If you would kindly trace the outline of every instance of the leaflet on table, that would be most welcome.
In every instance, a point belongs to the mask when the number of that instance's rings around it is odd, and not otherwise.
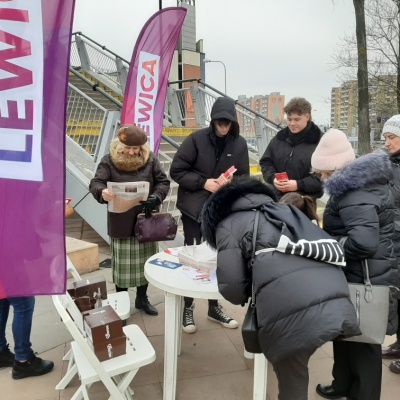
[[[136,182],[107,182],[107,187],[110,193],[117,195],[114,199],[108,202],[108,211],[116,213],[122,213],[127,211],[137,205],[142,201],[146,200],[148,196],[149,192],[149,182],[141,181]]]
[[[162,267],[171,269],[175,269],[181,267],[182,265],[182,264],[167,260],[161,258],[157,258],[150,261],[149,262],[149,263]]]
[[[192,279],[200,283],[212,283],[217,284],[216,271],[217,270],[209,270],[208,272],[204,272],[204,270],[200,270],[189,266],[183,265],[181,271],[187,276],[191,279]]]

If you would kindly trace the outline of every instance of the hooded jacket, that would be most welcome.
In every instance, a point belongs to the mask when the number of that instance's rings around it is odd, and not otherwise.
[[[229,168],[234,165],[237,170],[234,176],[249,175],[249,161],[247,144],[244,138],[239,135],[239,129],[234,102],[228,98],[220,97],[214,103],[211,113],[211,122],[209,127],[194,132],[185,139],[176,153],[170,167],[170,176],[179,185],[177,199],[177,208],[182,212],[197,221],[204,204],[211,193],[203,188],[208,178],[217,178]],[[226,137],[224,150],[219,154],[213,123],[216,119],[229,119],[232,123],[232,129]]]
[[[322,184],[319,179],[315,175],[311,173],[311,157],[323,134],[316,124],[311,121],[305,129],[307,130],[303,140],[293,143],[290,140],[290,131],[288,127],[281,129],[270,142],[268,146],[260,160],[260,165],[265,182],[272,184],[275,177],[275,173],[282,172],[287,172],[289,179],[297,180],[298,192],[319,198],[323,195]],[[283,195],[279,191],[278,196]]]
[[[363,277],[361,259],[367,259],[372,284],[381,285],[397,285],[398,275],[392,239],[394,234],[394,200],[390,188],[390,182],[392,178],[392,169],[388,154],[382,151],[377,151],[361,157],[332,175],[324,182],[325,190],[330,196],[324,211],[323,222],[324,230],[337,239],[343,244],[346,260],[345,276],[349,282],[362,283]],[[397,319],[394,304],[392,302],[389,317],[388,334],[392,334],[396,331]]]
[[[218,250],[217,269],[218,288],[224,298],[234,304],[244,304],[251,295],[251,287],[253,281],[255,291],[260,345],[267,359],[273,363],[286,359],[303,350],[312,352],[325,343],[341,335],[348,336],[360,334],[354,308],[349,298],[348,286],[342,270],[338,266],[300,256],[274,251],[256,254],[253,267],[250,262],[252,251],[252,244],[255,210],[261,210],[256,239],[256,251],[277,247],[283,231],[293,240],[305,239],[309,240],[332,239],[326,233],[308,219],[303,213],[293,206],[274,202],[275,196],[271,189],[259,181],[248,179],[239,179],[223,187],[210,197],[203,209],[201,224],[204,237],[210,245]]]

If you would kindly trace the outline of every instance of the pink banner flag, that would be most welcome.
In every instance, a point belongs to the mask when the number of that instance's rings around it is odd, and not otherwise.
[[[187,10],[182,7],[171,7],[160,10],[149,19],[139,34],[132,56],[124,97],[121,119],[121,124],[134,124],[146,130],[151,150],[157,154],[160,143],[162,131],[165,100],[169,74],[172,60],[181,29]]]
[[[68,71],[74,0],[0,0],[0,116],[0,297],[8,297],[64,293],[66,286],[65,233],[65,136]]]

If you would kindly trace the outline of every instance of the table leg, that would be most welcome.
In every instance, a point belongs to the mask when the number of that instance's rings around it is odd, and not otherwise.
[[[175,400],[176,396],[177,368],[177,358],[179,345],[178,341],[179,337],[177,326],[179,319],[179,310],[181,307],[180,303],[182,302],[181,296],[178,296],[171,293],[165,292],[165,339],[164,362],[164,377],[163,400]]]
[[[182,296],[179,296],[179,298],[177,301],[177,310],[178,314],[177,323],[177,327],[176,327],[178,335],[178,355],[181,355],[182,334],[182,326],[183,314],[184,300]]]
[[[268,362],[263,353],[259,354],[254,354],[254,372],[253,395],[253,400],[266,400],[267,384],[267,372]]]

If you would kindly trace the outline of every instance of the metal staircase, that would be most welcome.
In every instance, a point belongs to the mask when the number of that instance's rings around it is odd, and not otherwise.
[[[74,34],[71,46],[70,73],[67,108],[66,151],[66,196],[72,198],[72,205],[84,220],[95,229],[104,240],[109,242],[107,230],[106,206],[96,202],[88,190],[89,183],[101,158],[108,152],[109,144],[115,136],[120,120],[120,114],[129,63],[125,60],[79,32]],[[187,81],[169,82],[164,114],[164,129],[158,157],[167,175],[174,154],[182,140],[192,131],[209,125],[211,108],[216,98],[225,95],[199,79]],[[267,144],[279,128],[276,124],[250,109],[236,102],[238,113],[249,128],[244,135],[248,143],[252,174],[260,176],[258,169],[259,153],[263,153]],[[179,219],[180,214],[175,205],[177,186],[172,180],[170,192],[163,204],[163,211],[169,211]],[[183,237],[179,232],[174,243],[168,245],[177,246],[183,244]]]

